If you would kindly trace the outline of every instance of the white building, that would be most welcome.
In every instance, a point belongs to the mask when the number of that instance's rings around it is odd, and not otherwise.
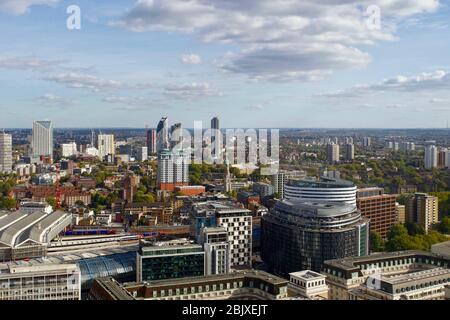
[[[293,296],[298,295],[305,298],[312,299],[327,299],[328,295],[328,287],[326,283],[326,276],[316,272],[309,270],[305,270],[303,271],[289,273],[290,277],[290,280],[288,284],[288,293]]]
[[[350,161],[354,160],[355,156],[355,149],[354,144],[350,143],[349,143],[344,146],[344,153],[345,159],[346,161]]]
[[[12,171],[12,136],[3,132],[0,132],[0,173],[11,173]]]
[[[72,156],[77,155],[77,144],[74,142],[70,142],[72,143],[63,144],[61,145],[62,155],[62,156],[67,158]]]
[[[53,208],[49,204],[45,202],[40,202],[28,201],[26,202],[22,202],[20,205],[19,210],[22,212],[29,214],[33,213],[37,211],[43,212],[49,214],[53,212]]]
[[[284,187],[288,180],[291,179],[299,179],[303,178],[307,175],[304,171],[298,170],[286,171],[280,170],[275,174],[271,176],[271,183],[274,188],[274,193],[278,193],[279,194],[281,199],[285,198],[284,197]]]
[[[53,127],[51,121],[33,121],[32,137],[31,146],[32,151],[32,155],[37,156],[53,156]]]
[[[327,145],[326,151],[327,161],[330,163],[335,163],[339,162],[340,157],[339,156],[339,145],[335,143],[331,143]]]
[[[0,300],[81,300],[81,275],[79,267],[75,264],[43,264],[39,265],[27,266],[20,266],[12,264],[5,266],[1,266],[0,275]]]
[[[284,193],[285,199],[290,200],[315,201],[326,202],[341,202],[356,205],[356,194],[357,188],[355,184],[350,181],[322,177],[318,180],[309,179],[299,180],[290,180],[285,186]]]
[[[174,191],[175,187],[178,186],[188,185],[189,181],[189,155],[182,150],[175,151],[175,150],[164,149],[159,151],[158,158],[157,184],[159,190]]]
[[[424,157],[425,169],[430,170],[436,167],[437,167],[438,161],[438,151],[437,147],[433,144],[427,144],[425,147],[425,153]]]
[[[371,145],[371,138],[369,137],[364,137],[363,140],[363,147],[366,148],[370,147]]]
[[[137,150],[136,159],[139,161],[146,161],[148,158],[148,147],[142,147]]]
[[[202,236],[201,243],[203,244],[205,252],[205,257],[206,275],[225,274],[230,272],[230,245],[228,241],[228,234],[226,229],[221,227],[217,228],[211,227],[213,228],[203,228],[202,232]]]
[[[218,205],[216,209],[217,225],[226,229],[228,233],[228,241],[230,244],[230,267],[239,266],[251,266],[252,250],[252,218],[251,211],[246,209],[238,208],[234,206],[224,206]]]
[[[97,141],[98,157],[103,160],[107,155],[114,155],[115,153],[115,148],[114,135],[110,134],[99,134],[97,137]]]

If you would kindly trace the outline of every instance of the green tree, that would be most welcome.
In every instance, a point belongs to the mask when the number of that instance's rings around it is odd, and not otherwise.
[[[446,234],[450,234],[450,217],[446,216],[442,218],[440,223],[438,225],[438,231]]]
[[[16,208],[16,206],[17,204],[15,199],[10,197],[1,197],[0,200],[0,208],[8,210]]]
[[[48,204],[54,208],[56,208],[57,202],[56,198],[54,197],[48,197],[46,200]]]
[[[385,250],[385,244],[383,240],[379,234],[377,232],[371,231],[370,234],[369,238],[370,242],[370,251],[373,252],[381,252]]]

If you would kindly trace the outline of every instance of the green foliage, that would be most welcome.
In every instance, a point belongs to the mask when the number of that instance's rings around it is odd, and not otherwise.
[[[48,197],[46,200],[47,203],[54,208],[56,208],[57,202],[56,198],[54,197]]]
[[[430,250],[431,246],[436,243],[443,242],[448,240],[446,236],[436,231],[431,231],[427,234],[420,234],[410,235],[407,228],[403,225],[399,224],[395,224],[391,229],[388,236],[388,240],[386,243],[386,250],[389,251],[414,250],[423,250],[427,251]]]
[[[437,228],[438,228],[438,231],[446,234],[450,234],[450,217],[446,216],[447,217],[443,217]]]
[[[16,206],[16,200],[10,197],[9,195],[11,191],[15,185],[15,181],[8,176],[5,181],[0,181],[0,209],[7,209],[5,210],[14,209]]]
[[[385,244],[383,240],[379,234],[371,230],[369,238],[370,244],[370,251],[373,252],[381,252],[385,250]]]
[[[16,208],[16,201],[14,198],[6,197],[1,197],[0,200],[0,208],[8,210]]]
[[[155,199],[153,194],[149,193],[145,193],[141,191],[138,191],[134,197],[134,202],[152,203],[155,202]]]

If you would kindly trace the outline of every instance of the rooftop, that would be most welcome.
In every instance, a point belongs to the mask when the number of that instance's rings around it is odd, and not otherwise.
[[[305,179],[292,179],[287,182],[288,185],[300,187],[311,188],[349,188],[353,187],[356,188],[356,186],[353,182],[345,180],[325,177],[321,177],[318,179],[313,178]]]

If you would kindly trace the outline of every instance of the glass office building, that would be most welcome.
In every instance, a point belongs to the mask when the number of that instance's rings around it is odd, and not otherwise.
[[[205,254],[202,246],[193,244],[167,245],[149,245],[144,243],[140,248],[137,254],[137,259],[136,282],[156,280],[171,279],[198,276],[205,276]]]
[[[368,254],[369,221],[362,217],[355,205],[341,203],[319,202],[305,202],[293,200],[285,200],[277,203],[270,213],[262,216],[262,258],[271,272],[278,275],[287,276],[289,273],[307,269],[319,272],[325,260],[364,255]]]

